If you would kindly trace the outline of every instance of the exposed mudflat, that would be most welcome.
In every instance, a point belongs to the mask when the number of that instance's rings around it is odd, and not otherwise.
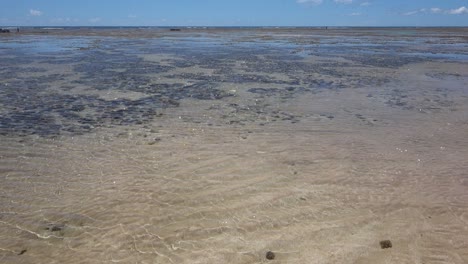
[[[175,32],[164,29],[70,29],[60,30],[34,29],[0,36],[0,263],[347,263],[468,263],[468,62],[467,30],[458,28],[436,29],[186,29]]]

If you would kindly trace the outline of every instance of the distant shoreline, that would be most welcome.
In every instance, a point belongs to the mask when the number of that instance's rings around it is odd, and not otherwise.
[[[2,27],[11,30],[11,33],[1,34],[3,36],[40,35],[73,36],[98,36],[107,37],[144,38],[151,38],[180,36],[187,37],[198,37],[207,35],[228,36],[239,34],[252,37],[264,37],[285,38],[305,36],[339,36],[358,37],[375,36],[408,37],[417,37],[428,36],[432,37],[436,36],[441,37],[459,37],[468,40],[466,34],[468,27],[176,27],[86,27],[58,27],[43,26],[39,27],[19,27],[19,32],[15,32],[18,27]]]
[[[172,28],[191,29],[325,29],[323,28],[332,29],[429,29],[452,28],[464,28],[468,29],[468,26],[52,26],[48,25],[40,26],[25,26],[3,25],[5,26],[0,26],[0,28],[7,28],[14,29],[12,28],[34,29],[168,29]]]

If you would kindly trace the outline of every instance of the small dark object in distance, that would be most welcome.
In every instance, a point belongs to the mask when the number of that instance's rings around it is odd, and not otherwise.
[[[380,245],[382,249],[392,248],[392,242],[389,240],[382,240],[384,241],[380,241]]]
[[[65,226],[62,224],[51,224],[44,229],[47,230],[48,230],[52,232],[56,232],[61,231],[63,230]]]
[[[273,260],[275,258],[275,254],[271,251],[268,251],[266,254],[266,259],[271,260]]]
[[[181,29],[177,28],[171,28],[170,31],[181,31]]]
[[[50,228],[50,231],[55,232],[63,230],[62,229],[62,227],[58,226],[54,226]]]
[[[21,250],[18,254],[18,255],[22,255],[28,251],[25,249]]]
[[[10,33],[10,30],[8,29],[0,29],[0,33]]]

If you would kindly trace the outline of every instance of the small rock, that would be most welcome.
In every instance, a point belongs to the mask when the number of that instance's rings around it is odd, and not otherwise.
[[[45,229],[52,232],[57,232],[62,231],[65,227],[65,225],[61,224],[51,224],[49,225],[48,225]]]
[[[380,241],[380,245],[382,249],[392,248],[392,242],[389,240],[382,240],[384,241]]]
[[[268,251],[266,254],[266,259],[271,260],[275,259],[275,255],[272,251]]]
[[[154,138],[154,140],[149,142],[148,145],[153,145],[161,141],[161,138]]]
[[[58,226],[54,226],[49,230],[53,232],[60,231],[62,230],[62,227]]]
[[[18,255],[22,255],[27,252],[27,249],[25,249],[21,250],[18,254]]]

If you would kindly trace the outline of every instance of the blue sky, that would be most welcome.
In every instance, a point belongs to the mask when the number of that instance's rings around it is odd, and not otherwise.
[[[468,0],[309,0],[78,0],[0,0],[0,25],[7,26],[164,26],[316,26],[468,26]]]

